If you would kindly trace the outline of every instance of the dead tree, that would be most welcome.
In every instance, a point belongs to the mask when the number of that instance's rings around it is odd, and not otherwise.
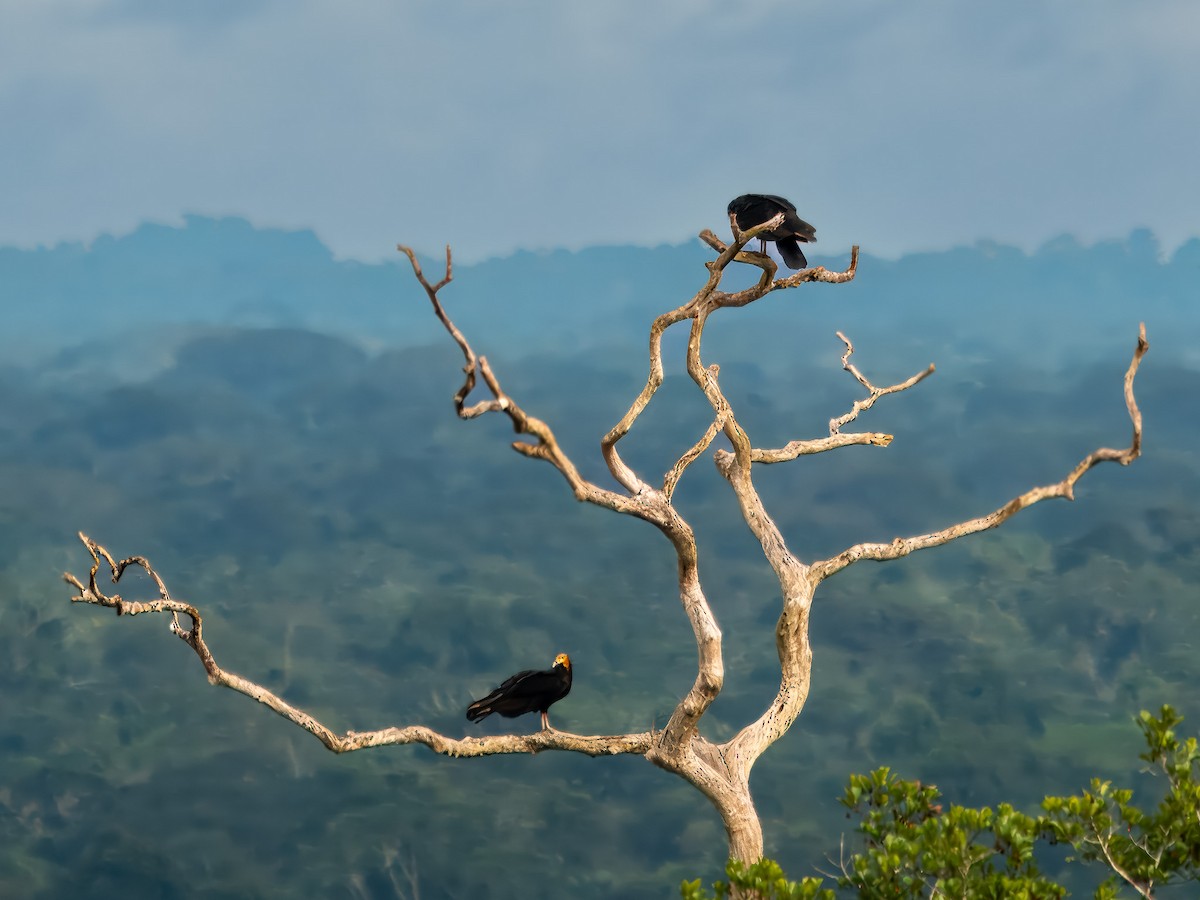
[[[814,595],[820,583],[860,560],[891,560],[997,526],[1023,509],[1047,498],[1073,499],[1074,484],[1095,465],[1108,460],[1126,466],[1140,454],[1141,417],[1133,392],[1134,377],[1148,347],[1143,324],[1123,385],[1133,429],[1131,445],[1124,449],[1099,448],[1082,459],[1061,481],[1026,491],[985,515],[929,533],[878,543],[857,543],[827,559],[802,562],[790,550],[754,485],[754,467],[854,445],[889,446],[891,434],[842,431],[882,397],[910,388],[934,372],[932,365],[900,383],[879,388],[850,361],[854,346],[842,333],[844,367],[866,392],[849,411],[829,422],[829,435],[770,449],[757,447],[736,416],[719,383],[719,366],[704,363],[700,343],[710,314],[721,308],[740,307],[809,282],[844,283],[855,277],[858,247],[853,248],[849,268],[837,273],[818,266],[776,279],[776,265],[768,256],[743,249],[756,235],[778,225],[778,217],[742,233],[732,219],[733,242],[727,244],[707,229],[700,236],[716,253],[703,286],[688,302],[655,318],[649,332],[649,378],[626,413],[601,441],[602,455],[619,488],[602,487],[582,477],[547,423],[529,414],[504,390],[497,375],[448,316],[438,295],[452,280],[452,255],[447,247],[444,277],[434,285],[427,280],[412,249],[401,246],[441,323],[464,354],[465,381],[453,399],[459,418],[470,419],[493,411],[508,416],[516,433],[527,438],[511,444],[518,453],[547,462],[562,474],[576,499],[648,521],[662,532],[676,551],[680,600],[694,633],[699,660],[695,680],[662,729],[619,735],[579,735],[551,729],[532,734],[453,738],[419,725],[340,734],[263,687],[219,666],[204,638],[200,611],[191,604],[174,598],[146,558],[136,556],[117,561],[104,547],[80,533],[93,561],[88,577],[63,576],[78,592],[71,600],[114,608],[119,616],[156,612],[169,614],[171,631],[196,652],[212,684],[227,687],[251,697],[307,731],[336,753],[388,745],[421,744],[447,756],[468,757],[561,750],[592,755],[636,754],[688,781],[710,799],[725,824],[731,857],[750,862],[763,856],[763,832],[749,788],[750,771],[763,752],[788,731],[804,706],[809,690],[812,659],[808,619]],[[715,464],[733,491],[746,522],[778,579],[783,604],[774,630],[781,674],[777,694],[760,716],[721,744],[701,734],[700,721],[724,686],[722,635],[699,578],[697,545],[692,528],[671,503],[674,491],[685,472],[713,443],[721,433],[731,446],[715,451]],[[691,321],[686,358],[687,371],[712,407],[713,418],[702,435],[683,452],[658,483],[648,482],[624,462],[617,447],[652,401],[664,378],[661,343],[668,327]],[[158,588],[158,599],[130,600],[103,592],[96,579],[103,564],[115,584],[129,567],[143,568]],[[735,262],[758,267],[762,275],[752,287],[732,293],[719,290],[728,265]],[[479,377],[491,397],[467,405]]]

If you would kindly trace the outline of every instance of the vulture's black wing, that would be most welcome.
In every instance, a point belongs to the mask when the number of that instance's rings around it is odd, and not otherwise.
[[[554,667],[549,670],[526,670],[513,675],[485,697],[472,703],[466,711],[466,717],[471,721],[478,721],[493,713],[512,718],[532,712],[543,713],[543,728],[549,724],[546,715],[549,706],[566,696],[570,691],[572,676],[569,658],[563,653],[556,658]]]
[[[785,217],[781,225],[759,235],[764,247],[767,241],[775,241],[786,264],[793,269],[807,268],[807,262],[799,243],[816,242],[816,232],[813,226],[798,217],[794,204],[779,195],[748,194],[739,196],[728,204],[728,213],[734,215],[739,229],[744,231],[761,224],[782,213]]]

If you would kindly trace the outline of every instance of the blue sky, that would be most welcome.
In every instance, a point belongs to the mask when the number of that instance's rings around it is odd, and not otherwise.
[[[785,194],[818,229],[821,251],[839,252],[853,242],[886,256],[989,239],[1031,248],[1065,231],[1091,242],[1150,226],[1168,251],[1200,230],[1200,5],[1191,0],[968,3],[945,0],[728,3],[709,0],[606,0],[602,3],[259,0],[0,0],[0,244],[35,246],[129,231],[142,221],[178,222],[183,213],[243,215],[258,225],[313,229],[339,256],[373,260],[390,256],[398,240],[432,252],[448,241],[468,261],[526,248],[682,242],[704,227],[722,227],[726,201],[747,190]]]

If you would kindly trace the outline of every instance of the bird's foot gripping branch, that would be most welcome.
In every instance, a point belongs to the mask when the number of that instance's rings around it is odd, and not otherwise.
[[[551,705],[567,696],[571,688],[572,678],[571,662],[567,654],[561,653],[556,657],[552,669],[545,671],[529,670],[521,671],[509,678],[485,697],[472,703],[465,712],[468,721],[477,722],[494,713],[510,719],[535,711],[540,713],[542,731],[550,730],[548,710]]]

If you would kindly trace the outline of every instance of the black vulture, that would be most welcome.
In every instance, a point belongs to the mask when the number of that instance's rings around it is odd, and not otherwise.
[[[798,217],[794,204],[778,195],[746,194],[736,198],[728,204],[728,213],[735,216],[738,229],[746,231],[771,219],[780,213],[784,214],[783,224],[759,235],[764,253],[767,240],[775,242],[787,266],[792,269],[802,269],[807,267],[807,261],[799,245],[800,242],[816,242],[815,228]]]
[[[571,659],[564,652],[556,656],[553,668],[549,670],[526,670],[513,675],[485,697],[472,703],[466,711],[466,718],[475,723],[494,712],[510,719],[536,710],[541,713],[542,730],[549,730],[548,707],[569,694],[572,681]]]

